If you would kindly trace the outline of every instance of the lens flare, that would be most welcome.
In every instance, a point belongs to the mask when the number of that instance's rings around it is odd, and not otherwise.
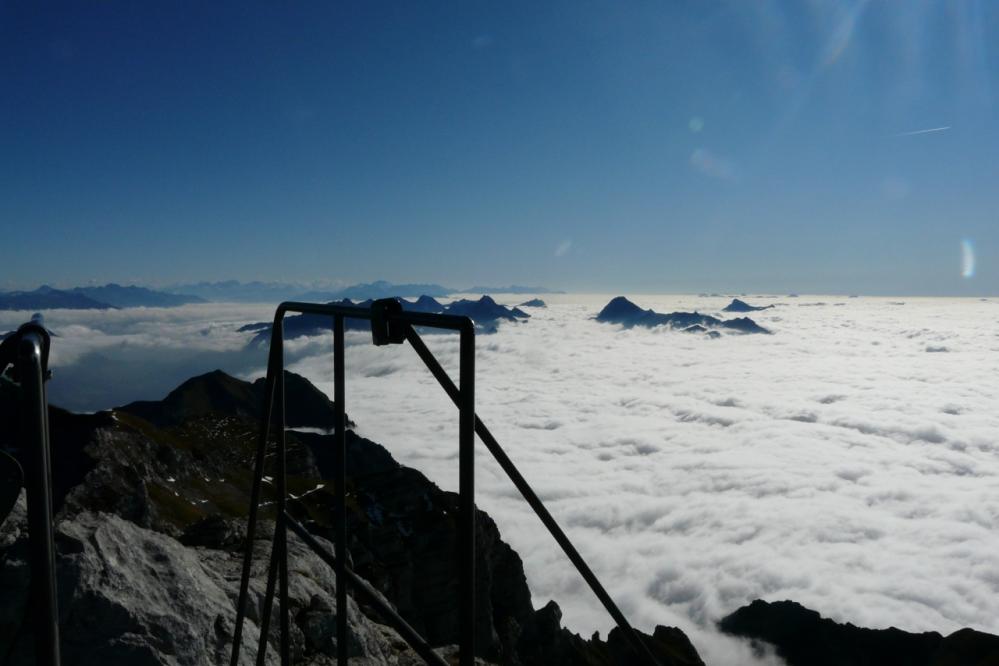
[[[962,248],[962,269],[961,273],[963,278],[968,279],[974,277],[975,267],[975,261],[974,248],[971,240],[967,239],[963,239],[961,244]]]

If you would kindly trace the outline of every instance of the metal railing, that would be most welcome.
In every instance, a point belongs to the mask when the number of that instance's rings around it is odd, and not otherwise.
[[[23,454],[29,537],[29,556],[31,575],[30,594],[36,663],[40,666],[60,666],[60,655],[51,482],[51,463],[48,421],[48,409],[45,382],[48,378],[49,335],[44,327],[36,323],[27,323],[0,343],[0,374],[13,365],[13,378],[18,394],[16,401],[19,418],[19,446]],[[11,457],[7,465],[17,464]]]
[[[279,595],[280,619],[279,647],[282,666],[290,665],[290,635],[288,590],[287,533],[289,529],[336,571],[337,664],[347,665],[347,592],[349,586],[380,613],[427,663],[442,666],[447,664],[403,618],[347,566],[346,495],[346,432],[344,362],[344,319],[370,320],[374,345],[399,344],[407,340],[459,410],[459,525],[458,543],[459,581],[459,666],[473,666],[475,658],[475,557],[474,438],[477,434],[613,618],[634,655],[648,666],[659,666],[657,661],[523,476],[474,411],[474,323],[467,317],[404,311],[396,299],[375,300],[370,309],[335,304],[283,303],[277,309],[272,327],[261,429],[254,465],[254,474],[231,660],[231,666],[238,666],[262,487],[266,452],[274,420],[279,424],[276,441],[276,468],[277,514],[260,625],[257,664],[264,665],[275,592]],[[330,316],[333,332],[335,429],[334,482],[336,488],[334,546],[334,556],[288,513],[283,346],[283,319],[288,312]],[[414,326],[459,331],[459,382],[457,386],[415,330]]]

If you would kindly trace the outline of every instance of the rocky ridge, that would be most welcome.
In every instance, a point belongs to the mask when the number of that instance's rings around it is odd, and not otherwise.
[[[227,663],[251,475],[250,466],[259,428],[260,386],[214,372],[187,381],[161,401],[134,403],[111,411],[83,416],[51,408],[61,614],[67,664],[157,663],[182,665]],[[348,500],[350,551],[355,571],[374,586],[421,634],[449,655],[457,639],[455,535],[456,495],[439,489],[418,472],[398,464],[385,449],[348,429]],[[621,665],[633,663],[618,632],[585,640],[562,627],[556,603],[534,610],[519,556],[504,542],[489,515],[479,511],[477,533],[480,656],[491,664]],[[332,422],[333,404],[304,379],[290,373],[285,377],[290,423],[319,431],[288,431],[289,509],[319,539],[330,538],[334,486],[330,478],[332,436],[321,433]],[[305,548],[295,544],[291,555],[294,664],[330,664],[335,653],[334,574]],[[0,529],[0,598],[13,600],[0,609],[0,654],[11,654],[8,664],[30,664],[30,626],[24,623],[26,544],[22,504]],[[351,605],[351,653],[360,665],[420,663],[372,609]],[[247,646],[255,645],[273,511],[271,489],[267,485],[252,588]],[[660,627],[648,639],[664,666],[703,664],[693,647],[680,630]],[[0,446],[16,449],[11,433],[0,433]]]
[[[910,633],[893,627],[885,629],[870,629],[835,622],[793,601],[768,602],[757,600],[722,619],[718,626],[724,632],[774,646],[778,655],[790,666],[994,666],[999,663],[999,637],[967,628],[959,630],[945,637],[936,632]]]

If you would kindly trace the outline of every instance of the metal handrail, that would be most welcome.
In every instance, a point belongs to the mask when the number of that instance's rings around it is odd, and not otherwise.
[[[336,304],[284,303],[277,308],[272,329],[264,401],[264,415],[256,457],[242,576],[238,600],[231,666],[238,666],[240,645],[246,607],[254,537],[261,491],[265,456],[275,397],[278,411],[277,470],[278,511],[260,631],[257,664],[264,664],[276,578],[280,579],[281,630],[280,645],[282,666],[290,665],[287,582],[287,529],[291,529],[337,572],[337,665],[347,665],[347,582],[369,600],[429,664],[439,664],[443,661],[417,633],[376,594],[369,594],[366,585],[346,565],[346,480],[345,469],[346,435],[344,363],[344,318],[370,320],[374,345],[397,344],[407,340],[459,409],[459,567],[460,613],[459,666],[474,665],[475,592],[474,579],[475,554],[474,531],[474,435],[478,435],[615,621],[633,653],[649,666],[660,665],[510,458],[474,412],[474,323],[467,317],[404,311],[394,298],[372,302],[371,309]],[[334,349],[335,456],[334,479],[337,486],[335,544],[337,556],[333,557],[287,513],[286,462],[283,348],[283,321],[287,312],[326,315],[333,317]],[[455,385],[413,326],[448,329],[460,331],[459,385]]]
[[[282,303],[276,311],[272,328],[264,401],[264,414],[256,456],[243,567],[238,598],[231,664],[237,666],[245,616],[254,538],[260,500],[267,443],[276,401],[278,423],[276,483],[278,518],[274,534],[256,663],[264,664],[271,610],[277,577],[280,605],[280,649],[282,666],[290,665],[290,644],[287,561],[287,529],[291,526],[287,510],[285,414],[283,352],[283,321],[287,312],[327,315],[333,318],[335,431],[334,479],[336,490],[334,545],[337,557],[332,559],[337,577],[337,664],[347,664],[347,589],[349,580],[357,577],[346,568],[346,433],[344,373],[344,319],[349,318],[371,320],[374,345],[401,343],[405,338],[406,329],[414,325],[458,331],[460,335],[459,508],[459,552],[460,666],[472,666],[474,661],[475,593],[474,435],[474,325],[469,318],[447,315],[404,312],[395,299],[383,299],[372,304],[370,309],[333,304]],[[381,613],[428,663],[439,664],[439,659],[398,614],[386,604],[375,603]]]
[[[59,633],[51,484],[51,460],[48,421],[48,406],[45,385],[48,375],[48,362],[50,339],[48,331],[38,323],[27,323],[0,343],[0,373],[13,365],[14,378],[19,385],[20,434],[26,450],[24,457],[31,577],[32,627],[35,639],[35,656],[38,666],[57,666],[61,663]]]

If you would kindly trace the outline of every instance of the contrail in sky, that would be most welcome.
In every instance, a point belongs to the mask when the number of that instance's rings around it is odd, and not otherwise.
[[[912,131],[899,133],[894,135],[898,137],[916,135],[920,134],[937,132],[944,131],[951,129],[951,126],[943,126],[941,127],[931,128]]]

